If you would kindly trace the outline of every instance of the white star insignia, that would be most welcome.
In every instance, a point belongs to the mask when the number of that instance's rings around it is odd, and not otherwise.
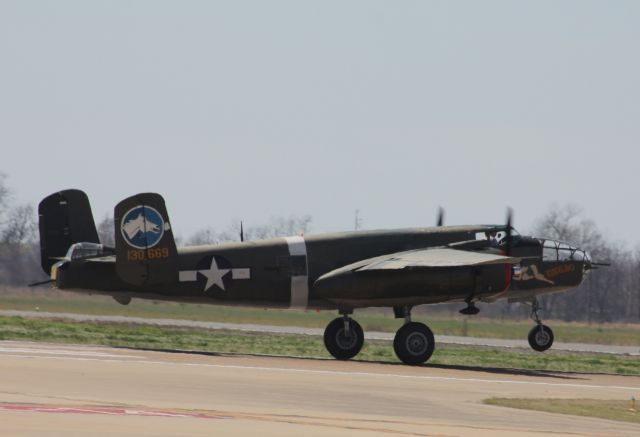
[[[206,277],[207,281],[205,287],[205,291],[206,291],[215,284],[224,291],[225,289],[224,283],[222,278],[229,273],[230,269],[219,269],[215,259],[215,257],[212,258],[210,269],[206,270],[198,270],[198,272]]]

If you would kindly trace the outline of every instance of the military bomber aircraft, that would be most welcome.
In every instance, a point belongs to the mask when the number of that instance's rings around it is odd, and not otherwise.
[[[511,213],[503,225],[442,226],[442,213],[436,227],[399,230],[361,231],[281,238],[214,245],[177,248],[164,200],[158,193],[140,193],[122,201],[114,208],[115,248],[100,243],[88,198],[83,191],[72,189],[51,194],[39,203],[39,224],[42,266],[57,289],[109,295],[125,306],[134,298],[199,303],[306,309],[337,310],[340,316],[327,325],[324,335],[325,348],[337,359],[349,359],[357,355],[363,346],[364,336],[361,326],[351,317],[355,309],[369,307],[392,307],[396,318],[405,319],[395,336],[393,347],[398,358],[406,364],[416,365],[428,361],[434,350],[434,335],[427,325],[410,320],[413,306],[446,302],[464,302],[461,314],[478,314],[477,301],[491,302],[501,299],[531,303],[535,324],[528,337],[531,347],[538,351],[547,350],[553,344],[553,331],[538,318],[537,295],[568,290],[579,285],[592,267],[592,260],[586,251],[562,242],[519,235],[511,225]]]

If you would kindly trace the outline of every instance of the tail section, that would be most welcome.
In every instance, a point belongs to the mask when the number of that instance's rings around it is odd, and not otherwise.
[[[164,200],[161,195],[154,193],[142,193],[130,197],[122,201],[115,207],[114,218],[116,242],[116,272],[123,281],[135,285],[151,285],[178,281],[178,259],[176,246]]]
[[[38,208],[41,257],[41,264],[44,271],[49,274],[52,266],[62,257],[64,257],[69,247],[74,243],[83,242],[100,243],[88,198],[83,191],[75,189],[69,189],[52,194],[41,201]]]

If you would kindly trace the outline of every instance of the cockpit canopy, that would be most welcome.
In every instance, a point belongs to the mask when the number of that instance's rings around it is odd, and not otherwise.
[[[75,243],[70,246],[65,256],[66,259],[71,260],[76,260],[97,257],[112,254],[113,250],[105,247],[101,244],[94,243],[88,242],[78,242],[80,243]]]
[[[591,258],[588,252],[560,241],[552,240],[541,240],[543,249],[543,261],[575,261],[591,263]]]

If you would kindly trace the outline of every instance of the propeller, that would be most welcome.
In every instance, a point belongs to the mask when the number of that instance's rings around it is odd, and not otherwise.
[[[444,222],[444,207],[443,209],[440,205],[438,208],[437,222],[436,226],[441,227],[439,226],[443,226]]]
[[[240,225],[240,238],[241,242],[244,242],[244,236],[243,227],[243,223],[241,220]]]
[[[506,256],[510,256],[512,247],[512,227],[513,209],[510,207],[508,207],[507,210],[505,237],[506,244],[505,251]]]

